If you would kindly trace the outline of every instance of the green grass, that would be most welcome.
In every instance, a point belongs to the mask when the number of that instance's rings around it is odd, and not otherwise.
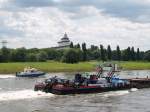
[[[92,70],[95,63],[96,62],[84,62],[76,64],[70,64],[62,63],[53,61],[50,61],[46,62],[26,62],[22,63],[24,62],[10,63],[0,63],[0,73],[15,73],[19,71],[22,71],[25,67],[29,66],[34,67],[43,71],[48,72],[75,72],[86,71],[90,71]]]
[[[122,69],[131,70],[150,70],[150,62],[121,62],[120,65],[124,68]]]
[[[14,73],[20,71],[21,71],[25,68],[23,67],[29,66],[34,67],[43,71],[48,72],[74,72],[89,71],[93,71],[95,66],[93,66],[97,64],[97,62],[95,61],[85,62],[81,62],[77,64],[70,64],[62,63],[53,61],[49,61],[47,62],[25,62],[9,63],[0,63],[0,74],[5,73],[5,74],[10,73]],[[123,67],[123,69],[130,70],[139,70],[150,69],[150,63],[148,62],[124,62],[122,61],[117,63]]]

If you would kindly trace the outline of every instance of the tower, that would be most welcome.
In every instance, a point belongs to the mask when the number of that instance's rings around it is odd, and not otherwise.
[[[58,43],[58,46],[61,47],[69,47],[71,42],[69,39],[67,34],[65,33],[64,35]]]
[[[9,43],[5,40],[2,40],[1,44],[2,42],[2,47],[7,47],[7,43]]]

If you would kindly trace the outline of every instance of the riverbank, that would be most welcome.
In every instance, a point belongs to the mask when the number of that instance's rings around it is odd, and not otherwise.
[[[53,61],[49,61],[47,62],[25,62],[9,63],[0,63],[0,74],[4,74],[15,73],[19,71],[22,71],[24,68],[25,67],[29,66],[34,67],[43,71],[48,72],[76,72],[93,71],[95,67],[95,65],[99,62],[94,61],[86,62],[81,62],[77,64],[70,64],[62,63]],[[122,61],[120,62],[116,62],[122,67],[123,67],[124,70],[150,70],[150,62],[129,62],[131,61],[127,62]]]

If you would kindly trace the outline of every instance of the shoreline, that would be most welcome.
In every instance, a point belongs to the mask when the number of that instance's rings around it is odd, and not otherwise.
[[[46,72],[46,74],[52,74],[59,73],[57,74],[62,73],[67,73],[65,74],[69,75],[69,73],[78,73],[75,71],[57,71],[59,72],[55,71],[56,72],[51,71],[53,72]],[[150,71],[150,69],[134,69],[126,70],[128,69],[124,69],[120,71]],[[8,75],[14,76],[17,74],[15,73],[1,73],[0,71],[0,77],[1,75],[5,75],[8,76],[6,75],[10,76]],[[92,71],[77,71],[81,73],[84,72],[82,73],[87,72],[94,72]]]
[[[7,63],[0,63],[0,74],[16,74],[14,73],[22,71],[25,67],[30,66],[38,69],[45,72],[49,73],[53,73],[68,72],[91,72],[95,70],[95,66],[99,63],[103,63],[102,62],[94,61],[85,62],[81,62],[76,64],[69,64],[53,61],[49,61],[45,62],[23,62]],[[122,61],[120,62],[114,62],[116,63],[124,69],[122,69],[123,71],[130,70],[150,70],[150,62],[138,62],[126,61]]]

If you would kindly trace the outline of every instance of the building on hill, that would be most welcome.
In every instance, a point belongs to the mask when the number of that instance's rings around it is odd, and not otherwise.
[[[61,41],[58,41],[58,46],[53,48],[59,49],[63,49],[70,48],[71,41],[70,40],[68,37],[68,36],[65,32],[64,36],[59,40]]]

